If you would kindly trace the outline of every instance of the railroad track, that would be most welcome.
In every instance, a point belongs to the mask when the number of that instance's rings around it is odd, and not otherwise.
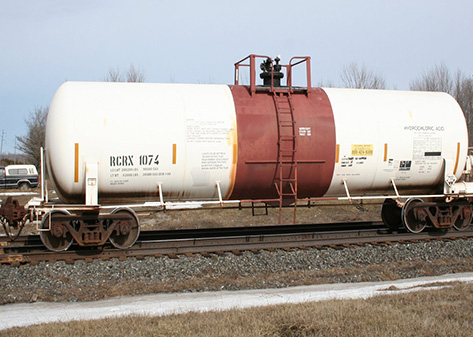
[[[127,250],[119,250],[108,245],[95,249],[85,248],[74,245],[67,251],[58,253],[48,251],[42,244],[38,235],[21,236],[13,243],[6,243],[6,238],[0,236],[0,264],[16,265],[21,264],[58,261],[65,261],[69,263],[79,260],[109,259],[113,258],[124,259],[131,257],[142,258],[149,256],[159,257],[164,256],[175,258],[183,254],[190,256],[197,254],[203,255],[232,253],[240,254],[244,251],[254,251],[283,249],[285,250],[315,248],[342,248],[358,245],[370,244],[374,245],[439,240],[451,240],[473,238],[473,228],[465,231],[429,231],[418,234],[413,234],[405,232],[391,232],[379,222],[357,222],[353,223],[319,224],[315,225],[288,225],[276,226],[244,227],[155,231],[143,231],[134,246]]]

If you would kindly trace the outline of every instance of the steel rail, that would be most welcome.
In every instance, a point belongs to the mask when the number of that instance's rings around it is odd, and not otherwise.
[[[288,233],[301,232],[309,232],[316,231],[318,232],[339,230],[371,228],[384,228],[381,222],[359,221],[360,222],[340,223],[306,224],[288,225],[280,225],[276,226],[272,225],[244,227],[227,227],[190,229],[158,230],[149,230],[141,231],[138,241],[144,241],[170,239],[176,239],[227,236],[240,236],[244,234],[251,235],[262,235]],[[10,248],[15,248],[19,249],[24,246],[40,245],[41,241],[39,235],[20,235],[15,241],[11,242],[7,236],[0,236],[0,246],[6,246]]]
[[[473,238],[473,230],[459,231],[433,231],[416,234],[404,232],[391,232],[375,223],[371,223],[372,228],[367,228],[370,223],[359,223],[360,227],[356,229],[346,229],[330,230],[330,226],[325,226],[318,225],[320,230],[316,230],[310,225],[297,225],[292,232],[287,228],[292,226],[271,226],[272,230],[268,228],[247,227],[218,229],[188,230],[167,231],[167,236],[160,234],[156,235],[156,231],[144,231],[133,247],[127,250],[119,250],[108,245],[94,249],[86,248],[73,245],[70,250],[59,253],[47,251],[44,247],[36,245],[30,246],[3,246],[0,250],[0,263],[13,265],[25,263],[37,263],[45,261],[64,261],[71,263],[77,260],[91,261],[95,259],[107,259],[114,258],[123,259],[131,257],[142,258],[149,256],[167,256],[173,258],[183,254],[190,256],[196,254],[206,255],[211,254],[223,254],[230,253],[239,254],[244,251],[257,252],[263,250],[270,250],[283,249],[287,250],[315,248],[341,248],[358,245],[370,244],[374,245],[437,240],[451,240]],[[247,230],[239,233],[234,229]],[[178,236],[178,231],[186,234]],[[191,235],[193,230],[195,235]]]

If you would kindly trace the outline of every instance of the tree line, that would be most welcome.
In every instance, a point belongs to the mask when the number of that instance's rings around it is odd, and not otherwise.
[[[442,63],[425,71],[410,83],[410,90],[419,91],[437,91],[449,93],[456,99],[464,112],[467,123],[470,142],[470,147],[473,140],[473,78],[466,75],[460,70],[452,74],[445,65]],[[24,153],[27,157],[29,162],[37,166],[40,166],[40,159],[39,148],[44,147],[46,119],[48,111],[48,107],[36,107],[30,114],[26,122],[28,133],[22,137],[17,137],[17,149]],[[341,87],[349,88],[368,89],[386,89],[386,81],[383,76],[376,72],[356,63],[352,63],[343,67],[340,74]],[[146,77],[143,72],[136,69],[132,64],[127,71],[122,72],[119,68],[110,68],[103,80],[110,82],[145,82]],[[323,86],[334,86],[330,83],[319,83]]]

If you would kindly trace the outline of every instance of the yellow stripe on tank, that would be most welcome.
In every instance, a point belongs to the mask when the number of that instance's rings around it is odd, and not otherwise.
[[[79,144],[77,143],[75,143],[75,151],[74,156],[75,160],[74,167],[74,183],[78,183],[79,181]]]
[[[457,152],[455,164],[454,170],[453,174],[456,175],[457,170],[458,166],[460,151],[460,144],[458,141],[457,146]]]
[[[173,151],[172,160],[172,164],[176,164],[177,160],[177,144],[173,144]]]
[[[387,157],[388,145],[386,142],[384,145],[384,162],[388,161],[387,160]]]

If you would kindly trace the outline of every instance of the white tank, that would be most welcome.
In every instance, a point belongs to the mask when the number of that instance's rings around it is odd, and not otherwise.
[[[324,88],[332,106],[335,124],[337,148],[333,176],[327,195],[332,196],[346,195],[344,179],[352,195],[378,194],[388,191],[394,194],[391,178],[393,178],[397,187],[405,191],[430,192],[439,187],[443,188],[444,168],[444,159],[447,165],[447,171],[458,179],[461,175],[464,167],[468,149],[468,135],[465,119],[462,111],[455,99],[446,93],[384,90],[363,90]]]
[[[162,183],[162,190],[166,199],[201,199],[218,198],[218,191],[214,182],[219,181],[223,198],[231,192],[235,173],[237,145],[235,108],[229,87],[225,85],[203,85],[95,82],[65,82],[57,91],[50,106],[47,122],[46,138],[47,168],[61,199],[68,202],[84,202],[86,163],[98,163],[98,173],[99,197],[159,194],[157,183]]]

